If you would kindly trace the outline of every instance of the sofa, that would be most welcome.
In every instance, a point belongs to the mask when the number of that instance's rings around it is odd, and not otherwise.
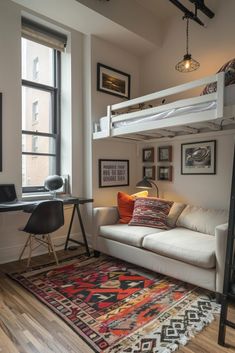
[[[93,211],[93,247],[95,251],[95,255],[98,256],[100,252],[129,262],[157,272],[198,286],[212,291],[216,293],[222,293],[227,238],[228,218],[228,212],[225,210],[207,209],[196,206],[182,204],[174,202],[167,217],[167,224],[168,226],[166,230],[143,226],[133,226],[119,223],[119,213],[117,207],[96,207]]]

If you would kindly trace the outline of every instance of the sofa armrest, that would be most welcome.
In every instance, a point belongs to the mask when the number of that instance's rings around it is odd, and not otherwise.
[[[118,208],[116,207],[97,207],[93,209],[93,248],[96,249],[96,241],[97,237],[99,234],[99,230],[100,226],[105,225],[109,225],[114,224],[118,222],[119,218]]]
[[[221,293],[223,292],[224,272],[226,256],[227,239],[228,227],[228,223],[217,226],[215,229],[216,245],[216,291],[217,293]]]

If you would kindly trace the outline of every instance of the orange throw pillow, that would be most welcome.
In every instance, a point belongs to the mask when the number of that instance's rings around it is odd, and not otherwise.
[[[136,198],[141,197],[147,197],[148,195],[148,191],[142,191],[131,195],[129,195],[123,192],[118,192],[117,197],[117,202],[119,215],[120,219],[119,218],[119,223],[126,224],[128,224],[130,221],[131,220],[134,208],[134,203]]]

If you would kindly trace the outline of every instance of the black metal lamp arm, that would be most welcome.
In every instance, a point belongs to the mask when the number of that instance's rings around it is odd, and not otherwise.
[[[159,190],[157,184],[153,181],[149,179],[148,179],[151,184],[154,185],[157,191],[157,197],[159,197]]]

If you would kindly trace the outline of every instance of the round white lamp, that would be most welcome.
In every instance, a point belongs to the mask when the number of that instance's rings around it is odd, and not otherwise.
[[[44,182],[44,187],[48,190],[52,192],[53,192],[54,199],[56,196],[56,191],[62,187],[64,182],[62,177],[58,175],[51,175],[46,178]]]

